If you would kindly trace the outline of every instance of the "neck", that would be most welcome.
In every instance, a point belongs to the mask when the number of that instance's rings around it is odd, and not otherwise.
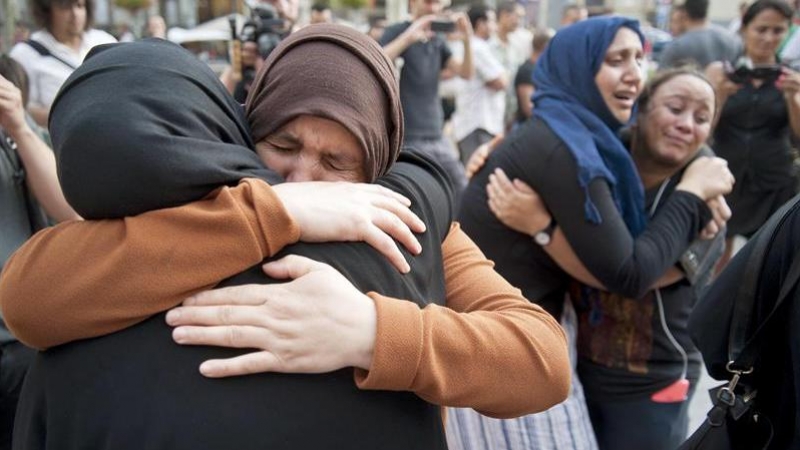
[[[706,19],[702,19],[696,20],[692,19],[688,19],[686,25],[686,31],[692,31],[694,30],[706,28],[708,25],[708,20]]]
[[[68,34],[66,33],[58,34],[51,32],[56,40],[61,43],[73,49],[73,50],[77,50],[81,47],[83,35],[82,34],[76,35]]]
[[[776,64],[777,59],[774,54],[766,56],[760,57],[754,57],[748,54],[748,56],[754,65]]]
[[[508,36],[510,32],[509,30],[498,29],[497,34],[498,38],[503,42],[508,42]]]
[[[654,162],[651,158],[647,157],[647,151],[643,148],[643,144],[639,144],[640,139],[634,134],[631,141],[632,151],[632,156],[641,180],[645,189],[648,190],[658,186],[673,175],[674,170],[662,166]]]

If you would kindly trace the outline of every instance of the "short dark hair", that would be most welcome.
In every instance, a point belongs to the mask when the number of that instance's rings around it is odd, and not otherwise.
[[[693,20],[704,20],[707,18],[709,6],[709,0],[686,0],[683,5],[684,10],[685,10],[688,17]]]
[[[540,53],[544,51],[547,45],[551,39],[554,35],[553,31],[549,29],[545,29],[540,31],[536,31],[533,36],[532,43],[532,47],[534,52]]]
[[[28,77],[22,65],[6,54],[0,54],[0,76],[5,78],[15,86],[20,89],[22,97],[22,103],[23,107],[27,107],[29,90]]]
[[[330,9],[330,7],[328,3],[322,2],[316,2],[311,6],[311,10],[317,12],[323,12]]]
[[[505,1],[498,4],[496,11],[498,18],[502,14],[516,14],[516,3],[512,1]]]
[[[484,21],[488,21],[488,15],[489,7],[482,5],[477,5],[471,7],[468,11],[467,15],[473,28],[475,28],[478,22],[482,20]]]
[[[51,13],[54,5],[62,7],[72,6],[81,0],[31,0],[30,4],[32,13],[34,20],[39,27],[51,31]],[[93,0],[83,0],[85,4],[87,18],[84,30],[88,30],[93,25],[94,15],[94,4]]]
[[[787,21],[791,21],[793,14],[792,8],[783,0],[758,0],[750,5],[742,16],[741,26],[744,27],[748,25],[756,16],[765,10],[771,9],[784,16]]]

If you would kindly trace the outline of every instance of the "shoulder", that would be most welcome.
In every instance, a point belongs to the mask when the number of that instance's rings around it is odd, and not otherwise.
[[[380,41],[383,46],[389,43],[397,37],[411,25],[411,22],[407,21],[396,23],[386,27]]]
[[[15,44],[8,55],[22,65],[25,66],[29,65],[29,63],[40,56],[38,52],[31,46],[24,42],[20,42]]]
[[[85,38],[88,44],[92,46],[111,43],[115,43],[118,41],[112,35],[102,30],[96,29],[90,29],[85,32]]]

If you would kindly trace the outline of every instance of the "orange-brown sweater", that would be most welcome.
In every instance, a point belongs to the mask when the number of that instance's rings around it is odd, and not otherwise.
[[[222,188],[203,201],[118,220],[71,222],[38,233],[9,259],[0,278],[0,307],[8,327],[24,343],[42,349],[80,339],[104,335],[127,327],[181,303],[188,296],[215,286],[220,281],[252,266],[299,239],[299,230],[271,188],[262,181],[248,179],[231,188]],[[566,399],[571,378],[565,335],[557,322],[545,311],[523,298],[518,290],[507,283],[458,225],[454,223],[442,246],[447,297],[445,307],[430,305],[422,309],[415,303],[368,293],[375,303],[378,321],[373,363],[369,371],[355,370],[355,381],[360,389],[410,390],[429,402],[442,405],[470,407],[492,417],[512,417],[543,410]]]

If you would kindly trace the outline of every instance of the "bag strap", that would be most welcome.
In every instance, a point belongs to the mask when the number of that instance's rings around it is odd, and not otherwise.
[[[800,195],[783,207],[768,220],[762,227],[755,238],[754,246],[748,259],[743,281],[736,297],[730,330],[728,351],[729,371],[738,371],[742,373],[750,373],[757,354],[757,348],[756,341],[761,331],[800,279],[800,256],[795,257],[783,283],[779,295],[770,311],[760,323],[756,325],[755,330],[751,336],[747,336],[753,309],[755,303],[759,277],[765,256],[774,239],[774,235],[792,211],[800,206]]]
[[[30,39],[25,42],[42,56],[51,57],[74,70],[78,68],[71,63],[57,56],[52,54],[43,44],[33,39]]]

